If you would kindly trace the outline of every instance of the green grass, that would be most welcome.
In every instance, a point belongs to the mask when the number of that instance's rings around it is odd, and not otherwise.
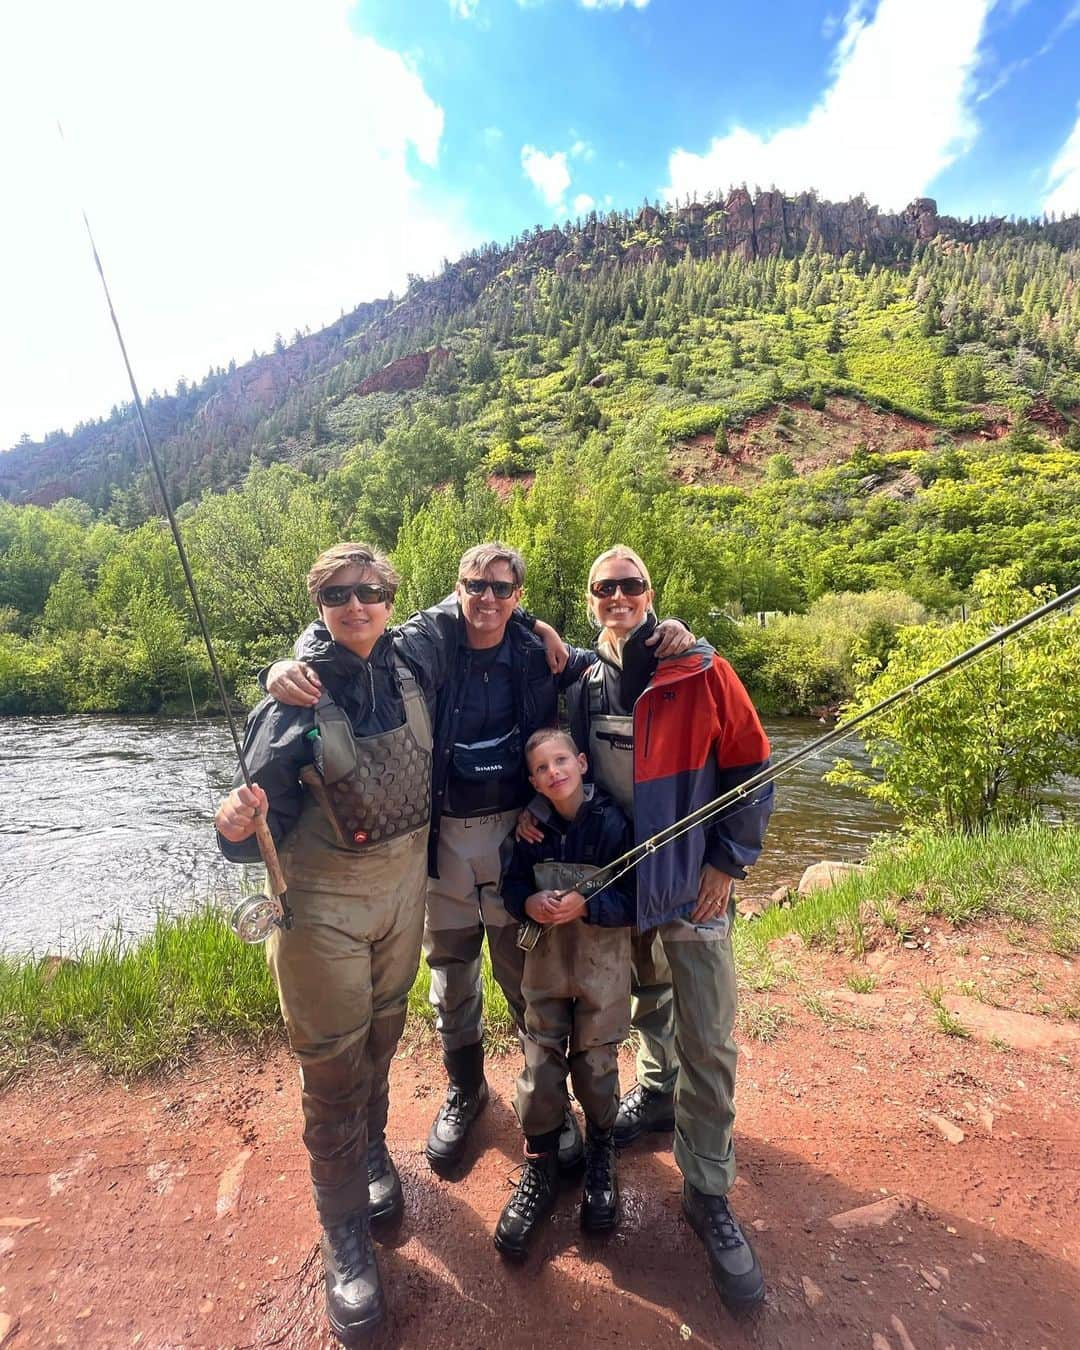
[[[276,994],[261,950],[237,942],[220,913],[209,907],[192,916],[158,921],[153,933],[137,944],[125,945],[117,934],[96,947],[88,946],[60,964],[0,957],[0,1082],[26,1065],[36,1046],[56,1051],[75,1050],[98,1062],[108,1072],[124,1076],[173,1067],[186,1061],[199,1041],[209,1034],[227,1041],[255,1042],[275,1032],[280,1023]]]
[[[1042,941],[1059,955],[1070,956],[1080,950],[1080,828],[1073,824],[1054,827],[1038,822],[1010,830],[994,830],[978,836],[927,833],[894,837],[873,853],[868,866],[826,891],[816,892],[790,909],[770,909],[749,930],[746,942],[764,951],[772,939],[797,931],[807,943],[836,943],[860,954],[864,950],[868,923],[901,932],[900,904],[917,914],[944,918],[958,929],[989,919],[1002,921],[1018,939]]]

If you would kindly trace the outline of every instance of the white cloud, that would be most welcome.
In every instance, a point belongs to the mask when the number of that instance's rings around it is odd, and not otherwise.
[[[1080,212],[1080,109],[1078,116],[1070,134],[1051,166],[1047,180],[1047,195],[1043,202],[1043,211],[1064,214]]]
[[[573,210],[575,215],[586,215],[595,207],[595,201],[588,193],[580,193],[573,199]]]
[[[579,138],[574,141],[568,152],[571,158],[577,158],[581,159],[585,162],[591,162],[595,157],[595,149],[588,141]]]
[[[467,20],[472,18],[475,14],[479,4],[479,0],[449,0],[451,11],[456,17]]]
[[[790,192],[815,187],[827,198],[843,198],[863,192],[880,206],[897,209],[924,192],[937,175],[970,146],[977,131],[971,109],[975,94],[973,80],[983,28],[993,0],[881,0],[874,17],[868,20],[860,3],[849,6],[835,55],[831,82],[805,121],[763,135],[739,125],[713,140],[705,154],[676,149],[669,158],[670,183],[661,191],[669,198],[720,190],[733,183],[776,184]]]
[[[194,0],[176,12],[135,0],[40,0],[5,14],[0,51],[0,152],[6,203],[0,219],[0,293],[4,298],[0,362],[6,378],[0,409],[0,445],[99,414],[129,396],[76,204],[85,200],[144,394],[271,346],[275,332],[321,326],[360,301],[402,287],[408,271],[425,273],[474,242],[448,204],[431,202],[415,179],[414,163],[437,166],[444,116],[404,57],[350,31],[348,0],[308,0],[301,15],[290,0]],[[63,154],[54,123],[63,122],[70,154]]]
[[[560,202],[571,181],[566,151],[558,151],[548,154],[531,145],[522,147],[521,160],[524,171],[547,205],[554,207]]]
[[[648,4],[650,0],[579,0],[582,7],[588,10],[620,10],[628,5],[639,10],[644,9]]]

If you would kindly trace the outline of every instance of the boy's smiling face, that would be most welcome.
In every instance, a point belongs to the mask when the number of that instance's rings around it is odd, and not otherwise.
[[[559,733],[540,743],[528,755],[529,780],[535,791],[546,798],[564,815],[563,807],[570,808],[571,814],[575,812],[583,792],[583,775],[587,768],[586,755],[576,752],[566,735]]]

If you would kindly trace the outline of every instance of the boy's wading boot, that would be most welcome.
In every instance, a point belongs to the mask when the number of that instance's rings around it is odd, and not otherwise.
[[[580,1213],[581,1226],[587,1232],[600,1233],[612,1230],[617,1224],[619,1216],[619,1188],[616,1169],[616,1156],[613,1132],[595,1133],[589,1130],[585,1144],[585,1173]]]
[[[733,1313],[750,1311],[762,1302],[765,1296],[765,1284],[762,1270],[752,1247],[730,1209],[726,1196],[706,1195],[684,1181],[683,1210],[689,1222],[702,1241],[708,1257],[712,1281],[726,1307]]]
[[[622,1148],[644,1133],[673,1131],[675,1124],[673,1094],[659,1092],[638,1084],[621,1098],[614,1129],[614,1139],[617,1146]]]
[[[526,1154],[521,1176],[513,1193],[503,1210],[496,1227],[493,1240],[499,1252],[512,1260],[523,1260],[526,1256],[535,1232],[554,1207],[558,1192],[559,1172],[557,1151],[537,1155]]]
[[[371,1224],[388,1227],[400,1219],[404,1208],[403,1192],[400,1177],[389,1153],[384,1138],[369,1142],[367,1151],[368,1191],[369,1202],[368,1215]]]
[[[581,1167],[584,1159],[584,1145],[575,1114],[571,1108],[567,1106],[558,1140],[558,1164],[560,1173],[564,1175],[576,1173]]]
[[[479,1043],[443,1054],[450,1081],[447,1096],[430,1130],[425,1152],[430,1166],[438,1172],[451,1170],[463,1159],[470,1127],[488,1102],[488,1089],[483,1074],[483,1044]]]
[[[361,1212],[324,1229],[321,1245],[325,1271],[326,1302],[328,1319],[335,1336],[347,1346],[359,1344],[385,1317],[385,1304],[366,1215]]]

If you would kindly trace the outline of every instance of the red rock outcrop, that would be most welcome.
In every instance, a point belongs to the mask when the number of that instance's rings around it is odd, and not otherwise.
[[[416,389],[422,385],[427,375],[433,357],[445,360],[451,353],[441,346],[432,349],[411,353],[392,362],[367,377],[355,391],[362,396],[376,392],[398,392]]]

